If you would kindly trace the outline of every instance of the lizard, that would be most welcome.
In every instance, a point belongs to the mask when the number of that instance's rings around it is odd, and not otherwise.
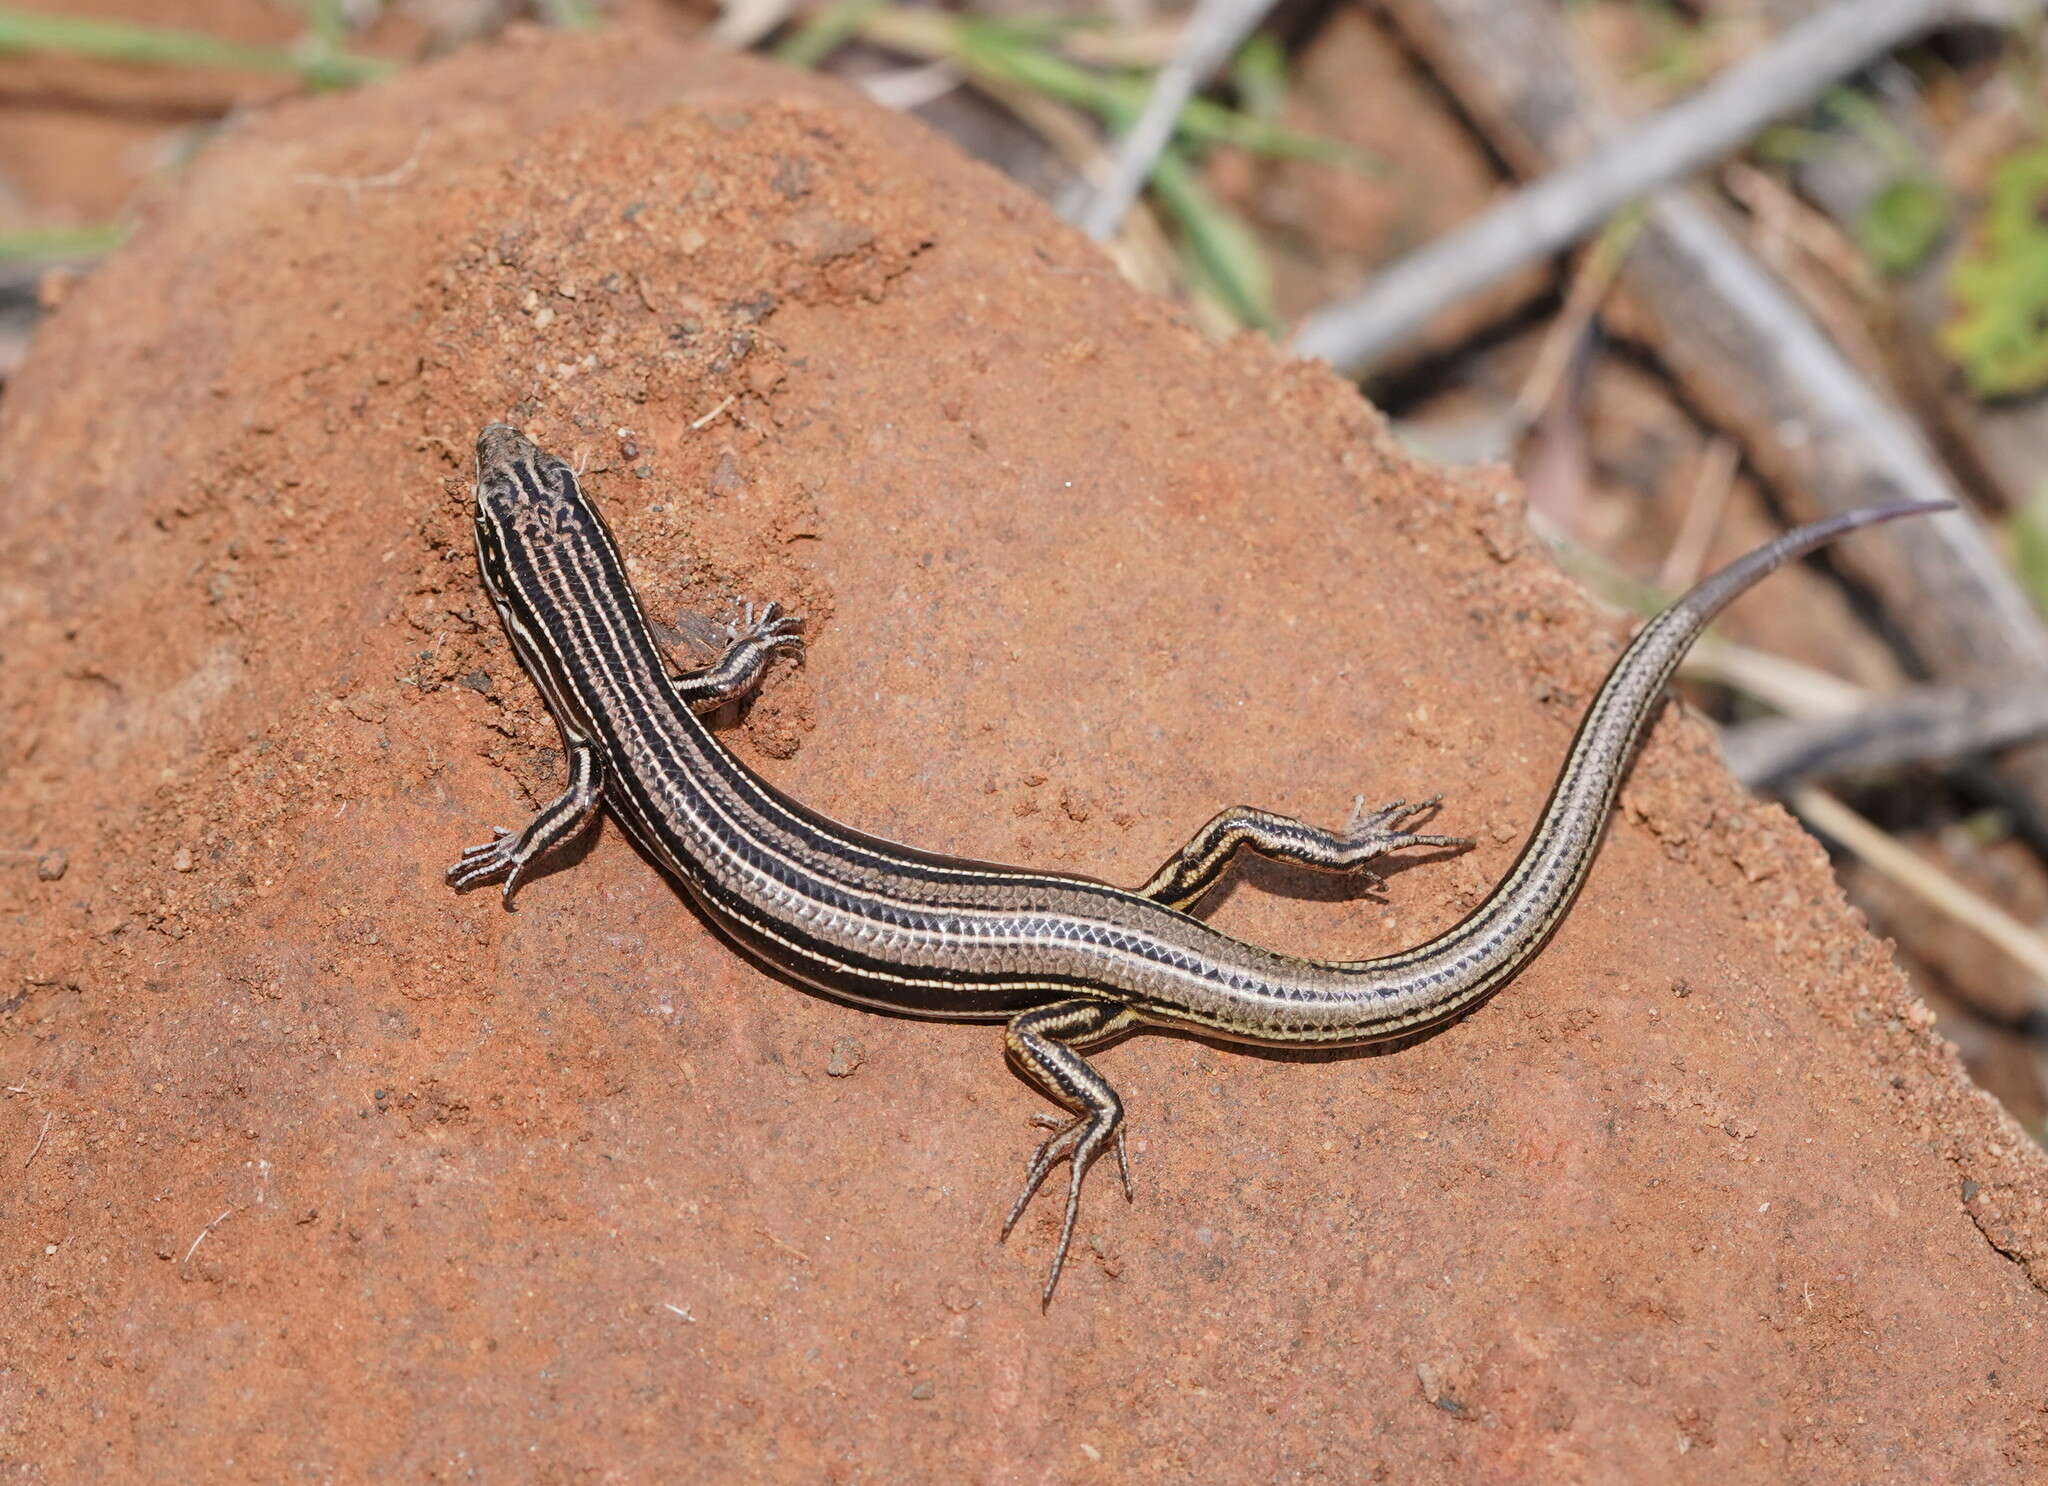
[[[500,879],[505,906],[536,864],[608,811],[737,945],[785,976],[868,1007],[923,1017],[1003,1023],[1006,1056],[1065,1116],[1036,1116],[1047,1130],[1001,1229],[1005,1239],[1057,1163],[1069,1163],[1065,1209],[1041,1299],[1049,1306],[1072,1243],[1085,1173],[1113,1148],[1127,1199],[1132,1196],[1121,1098],[1085,1053],[1140,1027],[1176,1028],[1247,1045],[1346,1047],[1410,1038],[1465,1014],[1519,973],[1565,918],[1592,864],[1625,773],[1679,661],[1718,611],[1782,564],[1872,523],[1945,509],[1943,502],[1893,502],[1842,512],[1789,531],[1707,578],[1643,625],[1589,703],[1538,821],[1509,872],[1460,922],[1410,949],[1358,961],[1316,961],[1249,944],[1207,924],[1192,912],[1242,851],[1324,872],[1357,873],[1394,850],[1469,847],[1468,839],[1408,830],[1437,800],[1356,809],[1348,826],[1332,832],[1268,810],[1223,809],[1144,883],[1128,889],[1073,874],[984,863],[915,849],[858,832],[788,797],[739,760],[706,723],[706,715],[755,691],[775,658],[802,649],[802,621],[772,606],[746,610],[716,661],[688,672],[668,666],[609,527],[569,466],[511,427],[492,423],[478,437],[473,520],[482,584],[563,736],[568,785],[525,826],[464,851],[447,876],[458,891]]]

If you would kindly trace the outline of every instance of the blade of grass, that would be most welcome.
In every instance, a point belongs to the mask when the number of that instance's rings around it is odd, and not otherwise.
[[[1976,932],[2037,980],[2048,980],[2048,942],[1993,903],[1934,866],[1828,794],[1810,785],[1793,790],[1789,803],[1814,831],[1829,837],[1932,908]]]
[[[1155,159],[1150,180],[1160,204],[1183,231],[1186,251],[1194,268],[1241,323],[1277,337],[1282,326],[1273,303],[1271,270],[1256,236],[1240,217],[1214,199],[1184,157],[1169,149]]]
[[[561,30],[594,30],[602,24],[602,18],[589,0],[541,0],[541,7],[547,23]]]
[[[1142,108],[1151,88],[1149,77],[1131,73],[1098,73],[1069,62],[1035,44],[1026,44],[1001,25],[970,19],[956,24],[959,59],[964,64],[1101,115],[1133,120]],[[1202,99],[1192,99],[1182,110],[1175,132],[1186,143],[1235,145],[1261,155],[1305,159],[1368,173],[1383,172],[1387,166],[1340,142],[1303,134]]]
[[[298,8],[305,13],[310,34],[322,48],[330,52],[342,49],[346,34],[346,19],[343,0],[298,0]]]
[[[1270,122],[1279,118],[1287,94],[1286,55],[1282,47],[1269,33],[1255,32],[1244,44],[1230,63],[1229,76],[1245,114],[1262,121]]]
[[[126,224],[111,223],[69,228],[36,228],[0,233],[0,261],[85,258],[100,256],[121,244],[129,230]]]
[[[303,55],[281,48],[247,45],[193,32],[0,7],[0,51],[47,52],[150,65],[212,67],[236,70],[292,73],[313,87],[347,87],[375,80],[395,70],[395,63],[335,50]]]
[[[812,15],[773,49],[777,59],[794,67],[815,68],[860,30],[863,25],[887,0],[839,0]]]
[[[924,58],[950,60],[993,90],[1014,90],[1089,111],[1111,129],[1129,128],[1150,89],[1142,76],[1109,77],[1069,63],[1038,48],[1036,35],[1003,25],[891,8],[877,8],[858,22],[858,33],[877,44]],[[1185,157],[1169,150],[1157,159],[1150,179],[1160,206],[1179,226],[1188,260],[1202,284],[1242,324],[1276,334],[1280,325],[1272,301],[1271,274],[1254,233],[1206,190]],[[1190,144],[1232,143],[1255,149],[1275,142],[1305,142],[1315,153],[1343,147],[1282,131],[1206,102],[1183,112],[1180,131]]]
[[[1066,60],[1043,48],[1044,29],[880,5],[857,20],[854,32],[875,44],[925,59],[954,61],[970,74],[1037,93],[1088,111],[1106,122],[1134,119],[1150,89],[1146,74],[1098,72]],[[1340,142],[1288,130],[1199,98],[1188,105],[1178,123],[1179,138],[1190,144],[1232,144],[1262,155],[1303,158],[1376,175],[1388,170],[1388,164]]]
[[[1164,211],[1181,230],[1185,257],[1198,287],[1208,289],[1237,322],[1277,337],[1281,324],[1273,303],[1270,267],[1256,236],[1242,220],[1209,193],[1186,156],[1170,146],[1156,157],[1147,180]],[[1094,95],[1093,108],[1110,128],[1127,131],[1142,108],[1150,86],[1138,78],[1130,80],[1137,85],[1126,93],[1107,92]],[[1054,63],[1054,69],[1095,76],[1044,54],[1019,51],[1011,54],[1011,61],[1024,57]],[[1184,127],[1193,104],[1182,114]]]

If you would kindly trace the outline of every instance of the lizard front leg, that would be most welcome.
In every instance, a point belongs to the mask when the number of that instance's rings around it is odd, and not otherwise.
[[[742,617],[726,627],[728,643],[720,656],[704,668],[679,674],[673,679],[684,700],[693,712],[703,714],[747,695],[757,688],[776,654],[802,652],[802,617],[783,614],[773,601],[756,612],[754,604],[746,604]]]
[[[494,840],[468,848],[447,872],[448,881],[458,892],[503,876],[503,904],[510,910],[515,889],[528,868],[548,852],[579,834],[589,825],[602,805],[603,787],[602,769],[595,748],[585,741],[567,741],[570,781],[562,794],[536,814],[524,829],[516,833],[498,827]]]

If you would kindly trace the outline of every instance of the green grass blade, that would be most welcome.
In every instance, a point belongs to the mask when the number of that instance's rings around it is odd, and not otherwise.
[[[69,228],[32,228],[0,233],[0,259],[5,261],[96,257],[112,250],[124,240],[129,230],[126,224],[111,223]]]
[[[314,87],[346,87],[374,80],[394,70],[394,64],[381,59],[328,50],[303,55],[281,48],[247,45],[192,32],[0,7],[0,51],[46,52],[149,65],[203,67],[292,73]]]
[[[563,30],[595,30],[602,24],[602,18],[589,0],[542,0],[542,9],[548,24]]]
[[[1254,32],[1230,63],[1229,77],[1246,115],[1270,124],[1281,116],[1288,88],[1286,52],[1268,32]]]
[[[1020,39],[1012,28],[976,20],[962,20],[953,27],[954,49],[961,65],[990,77],[1089,111],[1115,127],[1127,127],[1142,109],[1153,85],[1149,75],[1137,73],[1098,73]],[[1177,138],[1188,144],[1231,144],[1262,155],[1305,159],[1375,173],[1386,165],[1343,143],[1299,133],[1198,98],[1186,104],[1176,125]]]
[[[2023,586],[2040,612],[2048,613],[2048,489],[2042,489],[2008,518],[2008,533],[2011,544],[2013,564]]]
[[[858,32],[863,23],[883,6],[886,0],[840,0],[810,17],[774,48],[774,55],[785,64],[801,68],[815,68]]]
[[[297,0],[297,5],[306,15],[309,32],[321,48],[328,52],[342,49],[346,34],[346,18],[343,0]]]
[[[1211,195],[1185,159],[1169,149],[1155,163],[1150,182],[1160,206],[1181,230],[1188,259],[1196,274],[1241,323],[1277,337],[1282,326],[1273,303],[1271,270],[1258,240],[1245,222]]]

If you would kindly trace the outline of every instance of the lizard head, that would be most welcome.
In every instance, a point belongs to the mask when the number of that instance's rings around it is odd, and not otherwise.
[[[557,505],[575,500],[576,486],[573,473],[563,461],[547,453],[512,426],[494,422],[483,429],[476,442],[477,474],[476,495],[479,519],[488,514],[511,516],[523,507]]]

